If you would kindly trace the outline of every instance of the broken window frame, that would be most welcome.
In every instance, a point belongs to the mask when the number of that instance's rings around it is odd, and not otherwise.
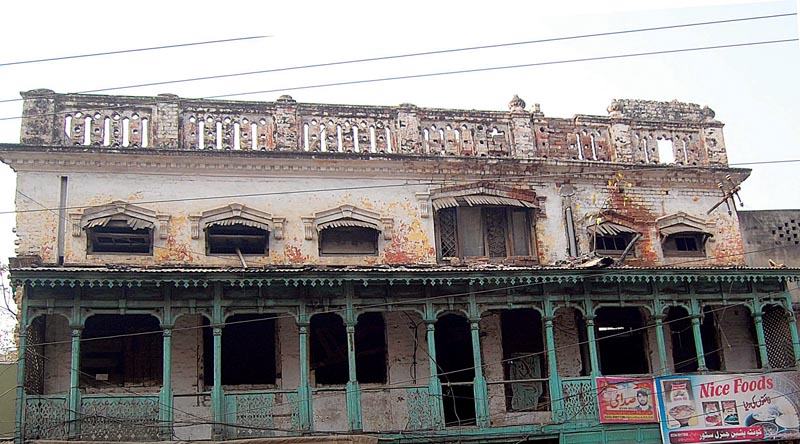
[[[614,235],[595,235],[594,240],[594,252],[599,255],[610,256],[620,256],[626,249],[632,240],[633,239],[633,235],[625,233]],[[614,248],[607,248],[610,243]]]
[[[244,256],[263,256],[269,254],[269,243],[270,231],[261,228],[240,223],[226,225],[210,225],[205,228],[206,250],[206,255],[236,255],[240,254]],[[221,251],[215,249],[215,243],[219,241],[224,241],[228,239],[236,244],[231,252],[224,249]],[[255,244],[250,248],[246,249],[241,247],[250,243]],[[236,234],[235,230],[242,230]],[[230,231],[228,234],[224,231]]]
[[[549,380],[543,325],[541,314],[533,309],[500,310],[500,326],[503,361],[505,401],[506,412],[547,411],[551,409],[550,403]],[[528,343],[521,346],[514,346],[514,339]],[[525,405],[530,396],[535,396],[535,400],[530,400],[532,405]],[[523,336],[519,336],[521,331],[525,331]]]
[[[662,249],[665,257],[706,257],[706,242],[709,236],[708,234],[699,232],[678,232],[666,236],[662,242]],[[691,245],[686,243],[691,240]]]
[[[597,309],[595,313],[595,328],[599,369],[603,376],[649,374],[651,365],[649,360],[650,346],[647,333],[645,317],[640,306],[604,306]],[[641,351],[642,355],[637,357],[639,361],[637,366],[626,369],[613,369],[609,370],[608,355],[611,350],[625,355],[630,358],[633,352]],[[639,340],[632,340],[637,344],[619,344],[615,348],[614,344],[627,336],[639,337]],[[625,311],[637,310],[638,315],[635,319]],[[624,362],[624,360],[610,359],[611,362]],[[616,314],[611,310],[617,310]]]
[[[151,315],[139,314],[98,314],[87,318],[81,336],[82,346],[80,350],[80,387],[105,388],[111,386],[141,386],[156,387],[162,385],[163,377],[163,348],[162,333],[158,319]],[[142,348],[150,350],[151,355],[144,353]],[[93,366],[93,360],[100,362]],[[99,379],[98,375],[107,375]],[[132,375],[131,372],[141,372]],[[95,375],[94,379],[89,377]]]
[[[479,206],[457,206],[446,208],[442,208],[436,211],[435,230],[439,260],[447,260],[451,258],[468,259],[480,259],[492,261],[501,261],[515,258],[536,260],[535,220],[532,208],[495,205],[483,205]],[[479,230],[482,242],[483,255],[466,255],[464,251],[466,244],[464,224],[464,219],[472,216],[466,214],[468,209],[476,209],[480,210]],[[491,251],[492,240],[489,225],[490,212],[504,209],[504,237],[505,255],[493,255]],[[451,256],[443,244],[445,227],[442,219],[448,215],[452,216],[453,243],[455,250]],[[523,221],[520,228],[516,229],[514,213],[522,213]],[[517,254],[520,245],[524,246],[525,254]]]
[[[122,219],[114,219],[109,221],[103,226],[98,226],[87,228],[87,254],[91,254],[95,255],[102,254],[152,255],[153,251],[153,228],[134,229],[129,226],[126,220]]]
[[[322,257],[341,256],[377,256],[379,253],[379,242],[380,232],[374,228],[350,226],[343,226],[326,228],[319,231],[318,238],[319,255]],[[353,239],[353,233],[363,236],[358,245],[369,245],[369,249],[358,250],[350,252],[346,251],[325,251],[332,247],[331,243],[340,243],[349,238]],[[331,239],[332,236],[339,236],[339,239]]]

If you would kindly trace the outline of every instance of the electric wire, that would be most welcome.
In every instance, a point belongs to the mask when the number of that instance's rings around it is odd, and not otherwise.
[[[473,51],[562,41],[592,38],[665,30],[722,24],[796,16],[797,12],[789,13],[743,17],[727,19],[678,24],[594,33],[582,34],[494,44],[424,51],[402,54],[380,56],[292,66],[244,72],[223,74],[153,82],[80,91],[71,94],[80,94],[104,92],[126,89],[210,80],[271,73],[318,68],[399,59]],[[23,99],[16,98],[0,100],[0,103],[15,102]],[[55,94],[50,95],[44,94],[44,98]]]
[[[497,71],[525,68],[597,61],[612,60],[659,55],[737,48],[796,42],[799,38],[787,38],[726,44],[630,53],[557,60],[487,67],[392,76],[367,79],[310,84],[254,91],[247,91],[207,96],[190,100],[204,100],[228,98],[271,93],[313,89],[404,80]],[[33,113],[26,116],[10,116],[0,117],[0,121],[13,120],[50,115],[46,113]],[[128,105],[116,107],[112,106],[104,109],[110,109],[127,107]],[[150,104],[158,103],[154,98]],[[139,102],[140,105],[149,102]],[[88,109],[84,112],[92,111]]]
[[[49,58],[34,59],[5,62],[0,62],[0,67],[58,61],[122,54],[159,50],[216,44],[268,38],[273,36],[267,35],[257,35],[255,36],[249,36],[215,40],[196,42],[174,44],[140,48],[117,50],[93,53],[88,53],[72,55],[48,57]],[[779,15],[758,17],[752,19],[768,18],[786,16],[784,13]],[[734,19],[730,21],[741,21],[749,18],[744,18],[738,20]],[[0,103],[7,101],[2,100]]]

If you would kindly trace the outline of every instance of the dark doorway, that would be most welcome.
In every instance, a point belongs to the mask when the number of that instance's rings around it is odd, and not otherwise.
[[[449,314],[442,317],[436,322],[435,331],[436,360],[438,368],[439,378],[442,384],[445,421],[447,426],[474,425],[476,420],[473,387],[472,383],[475,375],[470,327],[466,319],[457,315]]]
[[[268,385],[276,383],[276,345],[275,324],[274,315],[246,314],[232,316],[228,318],[222,332],[221,366],[222,374],[222,385]],[[208,325],[208,321],[204,320],[203,338],[204,342],[204,383],[209,386],[213,384],[213,331]]]
[[[633,307],[604,307],[597,310],[595,324],[601,371],[603,375],[632,374],[646,374],[649,370],[646,334],[643,316],[639,308]]]
[[[311,370],[315,373],[315,384],[330,385],[346,384],[349,377],[347,349],[347,334],[343,319],[335,313],[325,313],[312,316],[310,324],[310,350]]]

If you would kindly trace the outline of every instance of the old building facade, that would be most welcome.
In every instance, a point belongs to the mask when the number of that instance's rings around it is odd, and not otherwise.
[[[152,97],[69,95],[38,89],[25,93],[21,143],[0,145],[0,157],[18,173],[18,254],[11,269],[21,309],[21,352],[17,415],[19,439],[75,439],[101,441],[185,440],[298,437],[316,441],[503,442],[661,442],[663,425],[677,420],[662,410],[661,419],[601,421],[604,377],[621,376],[631,381],[672,375],[793,374],[800,351],[788,284],[799,276],[797,268],[747,268],[738,217],[724,210],[719,183],[741,183],[750,171],[729,167],[721,125],[709,108],[687,103],[614,100],[605,116],[550,117],[515,96],[507,111],[483,111],[307,104],[282,95],[276,102],[239,102],[183,99],[169,94]]]

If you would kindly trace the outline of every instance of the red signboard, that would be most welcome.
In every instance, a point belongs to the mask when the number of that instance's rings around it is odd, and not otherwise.
[[[651,379],[602,377],[597,379],[597,386],[600,421],[604,423],[649,423],[658,421],[658,410],[655,404],[654,383]]]

